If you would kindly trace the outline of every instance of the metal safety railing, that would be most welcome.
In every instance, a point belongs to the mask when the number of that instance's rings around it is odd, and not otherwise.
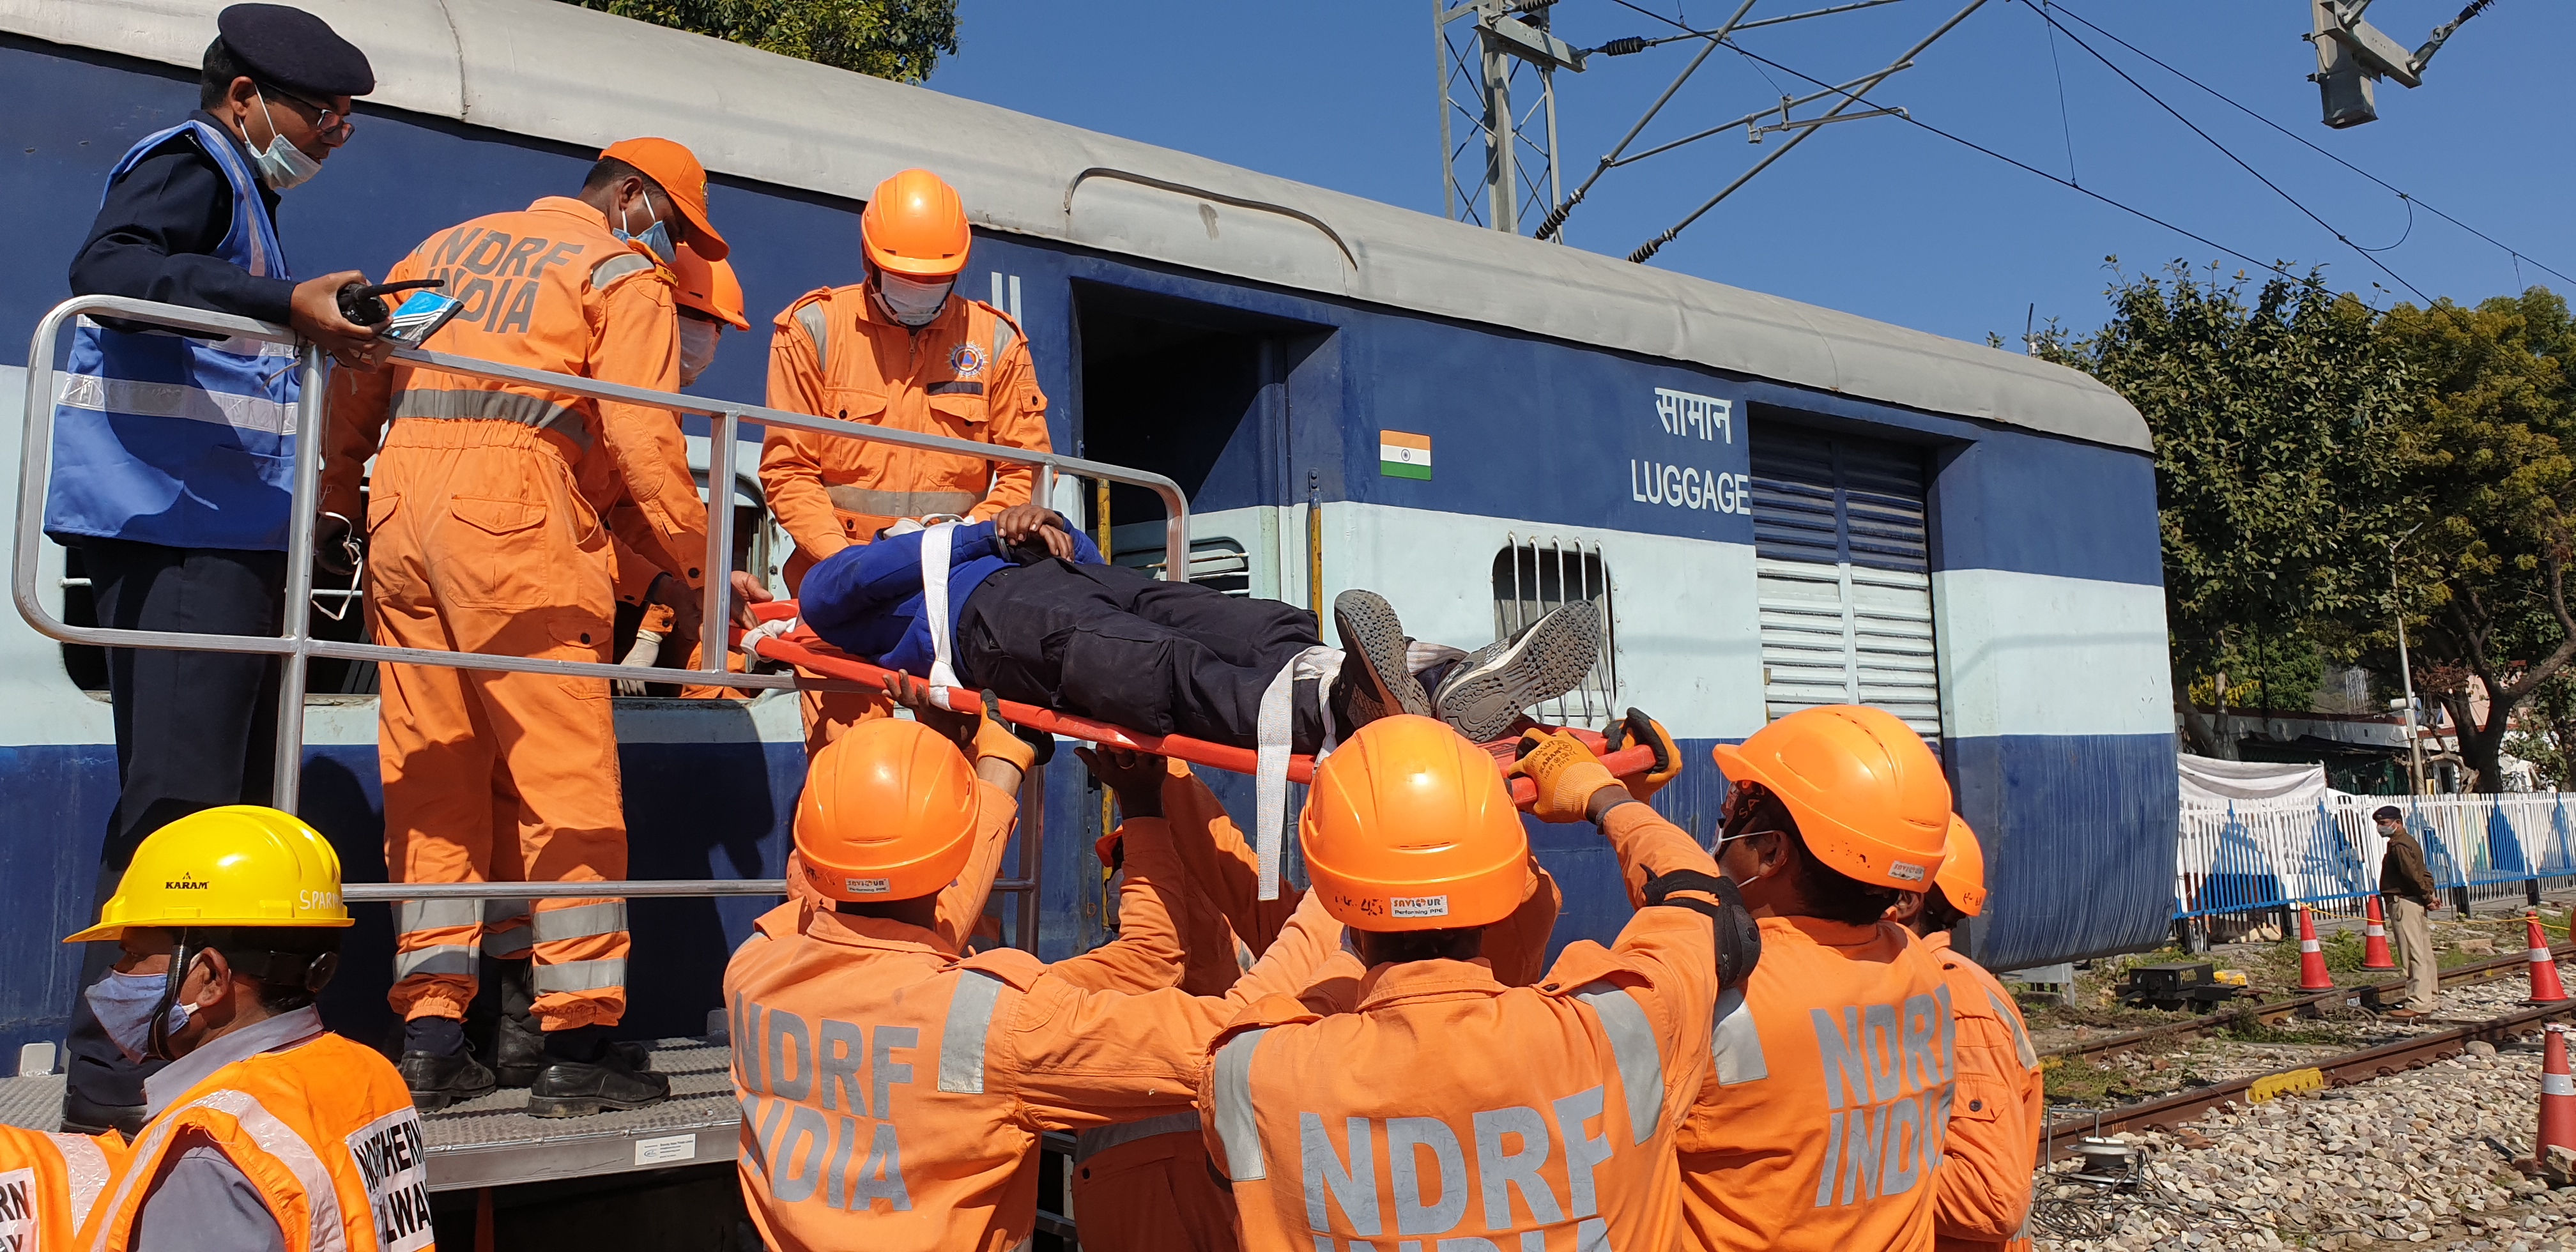
[[[39,320],[28,351],[18,521],[12,556],[12,594],[20,615],[37,631],[62,642],[107,647],[266,654],[282,658],[273,800],[292,812],[300,787],[307,669],[314,658],[760,689],[850,688],[850,683],[728,670],[734,508],[729,490],[708,489],[699,668],[641,667],[411,648],[314,638],[304,606],[312,601],[314,531],[327,418],[328,357],[285,327],[224,314],[123,297],[89,296],[63,301]],[[58,344],[64,325],[84,316],[102,316],[187,331],[297,346],[299,375],[283,636],[248,636],[74,626],[58,618],[40,599],[38,571],[52,463]],[[736,464],[735,450],[744,421],[1034,467],[1033,501],[1049,501],[1057,474],[1143,487],[1156,493],[1166,506],[1165,569],[1188,572],[1188,501],[1176,482],[1162,475],[1066,456],[610,383],[424,350],[396,349],[393,360],[464,376],[527,385],[562,395],[646,407],[710,418],[710,484]],[[778,895],[784,884],[775,879],[553,883],[347,884],[349,900]],[[1042,859],[1039,822],[1024,822],[1015,877],[995,882],[993,892],[1020,894],[1020,941],[1033,947]],[[1043,770],[1032,770],[1022,786],[1022,814],[1035,820],[1043,813]]]

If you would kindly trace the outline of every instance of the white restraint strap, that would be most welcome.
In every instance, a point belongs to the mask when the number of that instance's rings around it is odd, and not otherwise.
[[[1325,740],[1316,756],[1319,761],[1337,744],[1339,727],[1333,722],[1329,694],[1344,657],[1339,650],[1319,645],[1301,652],[1282,668],[1266,688],[1259,709],[1256,733],[1256,762],[1258,898],[1266,902],[1280,898],[1280,863],[1287,813],[1287,775],[1292,746],[1295,684],[1304,679],[1316,679],[1318,700],[1324,714]]]

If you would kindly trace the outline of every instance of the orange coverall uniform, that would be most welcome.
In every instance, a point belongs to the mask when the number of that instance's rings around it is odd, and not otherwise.
[[[1234,1197],[1213,1175],[1197,1116],[1182,1114],[1085,1130],[1078,1136],[1071,1196],[1081,1244],[1092,1252],[1232,1252],[1236,1249]],[[1258,900],[1258,855],[1211,791],[1183,761],[1173,759],[1160,800],[1187,882],[1175,917],[1189,954],[1179,986],[1195,996],[1225,995],[1269,948],[1307,893],[1287,887],[1275,902]],[[1556,882],[1534,862],[1530,896],[1519,913],[1486,931],[1485,953],[1502,985],[1525,986],[1537,981],[1562,896]],[[1355,986],[1362,969],[1345,953],[1334,960],[1335,986]],[[1346,1012],[1354,997],[1344,996],[1331,1007]]]
[[[378,454],[367,502],[369,619],[385,645],[611,663],[613,599],[636,597],[661,571],[698,584],[706,524],[678,427],[668,413],[396,364],[386,372],[336,375],[323,508],[349,513],[365,457]],[[628,872],[619,767],[607,680],[391,664],[382,667],[380,738],[388,869],[404,882],[620,880]],[[599,211],[571,198],[545,197],[524,211],[482,217],[432,236],[392,269],[389,280],[444,276],[466,310],[437,334],[437,349],[496,362],[664,391],[677,388],[677,343],[671,279],[641,247],[615,239]],[[621,1019],[628,940],[621,900],[540,900],[533,909],[534,1009],[547,1031]],[[472,901],[418,901],[397,906],[397,980],[388,998],[402,1015],[461,1017],[476,988],[476,944],[487,918]],[[602,522],[621,496],[635,502],[618,528]]]
[[[745,1110],[739,1168],[747,1205],[767,1246],[782,1252],[858,1247],[880,1252],[968,1248],[999,1252],[1021,1247],[1034,1228],[1040,1134],[1187,1111],[1209,1041],[1252,995],[1295,994],[1340,943],[1340,928],[1316,907],[1298,915],[1234,1000],[1199,999],[1172,987],[1184,957],[1167,903],[1181,875],[1161,821],[1131,822],[1120,938],[1095,952],[1050,966],[1011,948],[963,958],[952,937],[969,901],[942,901],[940,931],[821,909],[815,899],[794,899],[762,918],[725,973],[736,1086]],[[1009,798],[985,786],[983,805],[1007,808]]]
[[[72,1252],[77,1234],[124,1163],[128,1151],[124,1139],[113,1133],[94,1136],[48,1133],[0,1125],[0,1248],[12,1252]]]
[[[769,407],[906,431],[1042,451],[1049,449],[1046,406],[1024,338],[1013,319],[990,305],[955,295],[932,322],[917,332],[882,317],[862,284],[811,291],[775,318],[767,394]],[[771,427],[765,433],[760,475],[771,512],[796,545],[781,571],[791,597],[812,565],[904,518],[947,513],[980,522],[1031,498],[1035,470],[1023,465]],[[881,693],[806,690],[801,704],[811,752],[857,721],[891,714]]]
[[[1944,931],[1921,940],[1941,968],[1957,1024],[1956,1057],[1958,1075],[1936,1187],[1935,1246],[1937,1252],[1960,1252],[2030,1246],[2020,1232],[2028,1217],[2039,1141],[2046,1119],[2044,1075],[2016,1002],[1991,973],[1951,948],[1951,933]]]
[[[1356,1010],[1329,1016],[1275,996],[1253,1005],[1223,1036],[1201,1086],[1207,1144],[1238,1199],[1243,1246],[1253,1252],[1311,1252],[1357,1248],[1672,1248],[1682,1227],[1672,1136],[1699,1092],[1717,989],[1715,939],[1709,917],[1681,907],[1641,908],[1609,950],[1585,941],[1569,945],[1537,987],[1505,988],[1485,961],[1432,960],[1375,966],[1358,982]],[[1615,808],[1604,821],[1634,898],[1643,873],[1716,868],[1689,836],[1639,803]]]
[[[1681,1246],[1727,1252],[1850,1252],[1860,1249],[1924,1252],[1932,1247],[1937,1174],[1956,1075],[1952,997],[1929,950],[1894,921],[1854,925],[1810,917],[1761,919],[1762,956],[1744,991],[1720,998],[1705,1083],[1678,1140],[1689,1236]]]

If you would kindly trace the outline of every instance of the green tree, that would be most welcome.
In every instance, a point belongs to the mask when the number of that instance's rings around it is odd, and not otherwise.
[[[2410,583],[2410,622],[2423,615],[2417,676],[2422,693],[2445,704],[2460,732],[2461,753],[2478,791],[2499,789],[2498,761],[2513,715],[2576,663],[2576,620],[2567,605],[2572,513],[2576,507],[2576,389],[2565,364],[2576,345],[2576,326],[2563,299],[2543,287],[2465,307],[2443,299],[2426,308],[2397,304],[2381,321],[2380,336],[2406,359],[2422,393],[2411,419],[2403,491],[2430,515],[2422,533],[2401,550]],[[2473,715],[2481,686],[2488,706],[2483,721]]]
[[[955,0],[564,0],[593,9],[723,39],[780,54],[887,79],[917,83],[929,78],[941,54],[954,55],[958,50]]]
[[[2223,279],[2214,268],[2202,277],[2177,262],[2164,276],[2121,276],[2108,292],[2114,315],[2100,331],[2078,340],[2052,332],[2034,345],[2039,353],[2093,374],[2127,398],[2144,416],[2154,439],[2166,600],[2177,711],[2196,750],[2232,759],[2237,751],[2223,711],[2214,720],[2195,707],[2189,693],[2237,664],[2255,662],[2256,673],[2229,673],[2230,681],[2259,683],[2269,707],[2305,710],[2321,663],[2315,640],[2338,635],[2337,617],[2383,604],[2384,546],[2401,510],[2395,490],[2400,423],[2412,399],[2407,366],[2374,335],[2376,314],[2353,295],[2332,293],[2315,276]],[[2279,690],[2284,683],[2306,683],[2292,705]]]

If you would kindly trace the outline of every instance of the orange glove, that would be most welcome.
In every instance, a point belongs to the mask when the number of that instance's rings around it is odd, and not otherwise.
[[[1038,753],[1035,746],[1012,733],[1008,725],[995,716],[980,717],[974,740],[974,755],[977,760],[994,759],[1002,761],[1025,773],[1037,763]]]
[[[1590,801],[1600,790],[1622,785],[1579,739],[1562,729],[1553,733],[1534,729],[1525,732],[1517,747],[1518,757],[1505,773],[1525,777],[1533,781],[1538,794],[1529,811],[1543,821],[1557,823],[1588,821]]]
[[[1645,803],[1683,770],[1683,757],[1667,730],[1640,710],[1630,707],[1623,720],[1612,725],[1605,735],[1605,752],[1617,752],[1633,746],[1647,746],[1653,750],[1655,759],[1648,771],[1622,780],[1633,798]]]

